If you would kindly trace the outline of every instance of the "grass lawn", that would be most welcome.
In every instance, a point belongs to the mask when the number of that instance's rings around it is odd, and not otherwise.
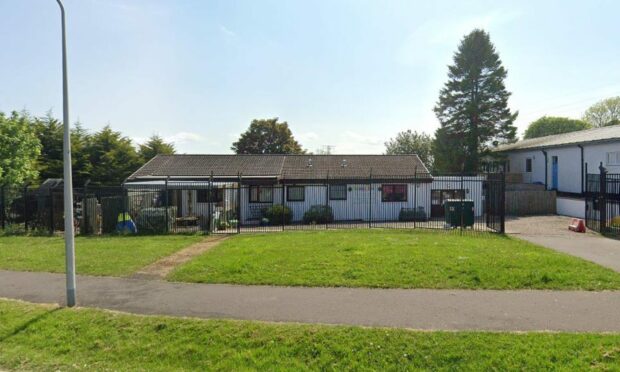
[[[397,329],[264,323],[243,321],[206,320],[132,315],[89,309],[70,309],[0,300],[0,369],[33,370],[294,370],[408,370],[417,369],[446,370],[584,370],[589,369],[620,370],[620,334],[447,332],[423,332]]]
[[[76,249],[76,266],[78,274],[121,276],[127,275],[157,260],[191,244],[201,240],[201,236],[170,236],[161,236],[76,237],[75,243]],[[64,240],[60,237],[35,237],[13,236],[11,237],[0,237],[0,269],[23,271],[65,272]]]
[[[441,232],[428,232],[396,230],[334,230],[328,231],[292,232],[235,236],[173,272],[169,279],[175,281],[303,286],[331,286],[407,288],[534,289],[578,289],[595,290],[620,288],[620,274],[592,263],[509,237],[488,234],[480,235],[463,235]]]

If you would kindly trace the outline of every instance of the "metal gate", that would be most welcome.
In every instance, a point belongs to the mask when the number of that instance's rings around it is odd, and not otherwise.
[[[585,213],[586,219],[586,226],[590,229],[604,234],[615,235],[620,235],[620,174],[610,174],[601,164],[599,168],[600,174],[587,174],[586,179],[586,209]]]
[[[489,173],[487,176],[487,180],[484,185],[485,193],[486,226],[490,229],[500,233],[505,233],[505,174],[503,173]]]

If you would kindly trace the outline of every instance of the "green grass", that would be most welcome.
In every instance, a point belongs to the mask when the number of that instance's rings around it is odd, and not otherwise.
[[[75,241],[76,253],[76,269],[78,274],[122,276],[129,274],[155,261],[202,239],[200,236],[171,236],[83,237],[77,237]],[[60,237],[33,237],[13,236],[11,237],[0,237],[0,269],[22,271],[64,272],[65,268],[64,240]]]
[[[451,233],[392,230],[348,230],[342,231],[293,232],[235,236],[194,260],[178,268],[170,276],[169,280],[193,282],[307,286],[335,286],[401,288],[539,289],[578,289],[595,290],[620,288],[620,274],[592,263],[509,237],[488,234],[480,235],[460,235]]]
[[[31,370],[267,370],[472,370],[620,370],[620,334],[446,332],[424,332],[398,329],[265,323],[244,321],[206,320],[132,315],[89,309],[70,309],[0,300],[0,369]]]

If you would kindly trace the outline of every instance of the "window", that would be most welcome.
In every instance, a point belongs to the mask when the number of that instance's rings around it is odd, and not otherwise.
[[[382,194],[382,202],[400,202],[407,201],[407,185],[403,184],[387,184],[381,186]]]
[[[616,166],[620,165],[620,151],[616,152],[608,152],[607,155],[606,164],[610,166]]]
[[[287,189],[287,201],[304,201],[305,199],[305,187],[303,186],[288,186]]]
[[[525,162],[525,172],[527,173],[531,173],[532,171],[532,158],[527,158]]]
[[[218,203],[223,201],[223,189],[215,188],[210,190],[206,189],[197,190],[197,203]]]
[[[250,186],[250,203],[273,203],[273,188],[269,186]]]
[[[346,200],[347,198],[347,185],[330,185],[329,188],[329,199],[332,200]]]

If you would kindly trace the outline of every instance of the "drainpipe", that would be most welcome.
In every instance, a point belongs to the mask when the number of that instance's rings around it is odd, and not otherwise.
[[[581,166],[581,195],[583,195],[584,191],[584,149],[583,145],[576,145],[580,148]]]
[[[545,150],[541,150],[544,155],[545,161],[545,188],[547,191],[548,187],[548,160],[547,151]]]

